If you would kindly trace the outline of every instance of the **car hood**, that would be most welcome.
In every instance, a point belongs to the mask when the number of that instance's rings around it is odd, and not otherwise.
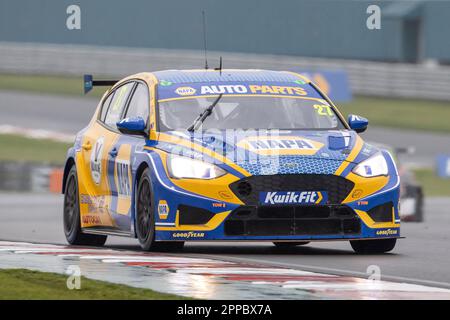
[[[333,174],[345,162],[361,162],[375,153],[380,149],[363,142],[356,132],[349,130],[284,130],[280,131],[236,131],[230,132],[219,131],[212,133],[195,133],[176,131],[161,133],[157,141],[157,147],[167,152],[194,158],[201,158],[206,161],[227,165],[233,164],[252,175],[283,174]]]

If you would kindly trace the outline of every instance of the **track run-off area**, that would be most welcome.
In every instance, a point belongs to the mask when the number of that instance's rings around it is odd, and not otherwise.
[[[145,253],[140,250],[137,240],[110,236],[104,248],[87,248],[67,247],[62,229],[62,195],[3,193],[0,197],[0,268],[21,267],[52,272],[64,273],[69,265],[79,266],[83,275],[94,279],[103,280],[199,298],[226,299],[236,298],[249,299],[326,299],[330,298],[349,299],[450,299],[450,277],[448,273],[450,244],[447,231],[450,224],[450,198],[427,198],[425,205],[425,223],[402,223],[402,235],[407,238],[399,240],[392,253],[380,255],[358,255],[353,252],[348,242],[315,242],[305,246],[281,250],[270,243],[238,243],[188,242],[183,251],[176,253]]]

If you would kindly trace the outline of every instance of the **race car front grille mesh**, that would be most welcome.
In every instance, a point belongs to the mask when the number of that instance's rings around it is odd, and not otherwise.
[[[342,235],[359,234],[361,229],[361,224],[360,220],[352,209],[346,206],[315,206],[242,206],[234,210],[230,215],[225,222],[224,229],[225,235],[230,236],[269,236],[318,235]]]
[[[294,174],[290,175],[269,175],[253,176],[245,178],[230,184],[230,188],[241,201],[247,205],[258,205],[259,192],[290,191],[326,191],[328,195],[328,204],[341,204],[354,187],[354,183],[342,177],[334,175],[310,174]]]

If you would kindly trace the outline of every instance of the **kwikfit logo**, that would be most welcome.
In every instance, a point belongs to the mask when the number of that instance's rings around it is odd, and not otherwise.
[[[263,204],[316,204],[323,203],[326,199],[326,193],[319,191],[301,191],[297,192],[291,191],[286,192],[260,192],[260,202]]]

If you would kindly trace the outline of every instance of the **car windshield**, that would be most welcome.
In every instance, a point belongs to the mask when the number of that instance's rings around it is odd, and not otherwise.
[[[317,99],[306,99],[302,97],[273,97],[257,95],[251,96],[224,95],[214,108],[211,115],[204,120],[202,130],[215,129],[223,130],[228,129],[285,129],[290,130],[298,129],[302,130],[335,129],[345,129],[344,125],[332,108],[325,100]],[[159,102],[159,125],[161,131],[178,130],[186,130],[202,112],[216,100],[217,96],[195,97],[167,100]]]

